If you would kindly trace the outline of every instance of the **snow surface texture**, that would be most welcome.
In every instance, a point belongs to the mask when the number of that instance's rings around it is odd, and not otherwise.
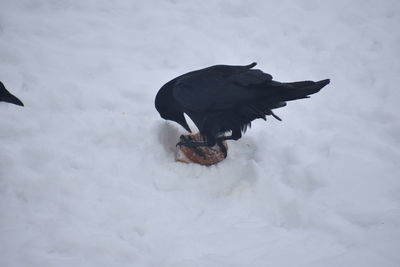
[[[235,266],[400,266],[400,125],[399,121],[400,77],[400,1],[305,1],[125,1],[1,0],[0,7],[0,80],[25,103],[24,108],[0,102],[0,266],[168,266],[173,267],[196,266],[218,267]],[[174,162],[174,145],[184,130],[160,118],[153,105],[155,94],[164,83],[181,73],[215,64],[248,64],[258,61],[258,68],[270,73],[279,81],[331,78],[332,83],[310,99],[293,102],[276,112],[284,122],[258,120],[239,142],[230,142],[229,157],[217,166],[205,167]]]

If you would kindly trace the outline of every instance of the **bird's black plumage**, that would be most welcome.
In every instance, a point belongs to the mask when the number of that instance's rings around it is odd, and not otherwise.
[[[238,140],[252,121],[258,118],[266,119],[266,115],[271,115],[280,120],[273,112],[273,109],[285,106],[287,101],[306,98],[315,93],[329,83],[329,79],[316,82],[308,81],[285,83],[274,81],[272,76],[257,69],[252,69],[257,63],[253,63],[249,65],[241,66],[217,65],[184,74],[166,83],[159,91],[155,100],[155,106],[162,118],[177,122],[190,132],[190,129],[184,117],[184,112],[188,115],[198,128],[205,141],[204,143],[193,143],[185,145],[195,146],[204,145],[211,146],[228,139]],[[224,134],[228,132],[232,132],[228,137]]]
[[[21,100],[20,100],[15,96],[10,93],[5,87],[3,83],[0,80],[0,101],[6,102],[14,104],[21,106],[25,106],[24,105]]]

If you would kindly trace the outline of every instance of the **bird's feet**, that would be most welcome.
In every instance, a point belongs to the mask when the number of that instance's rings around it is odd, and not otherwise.
[[[217,142],[217,144],[224,156],[225,159],[227,156],[227,149],[225,145],[221,142]]]
[[[203,151],[199,148],[199,142],[193,141],[193,140],[189,134],[189,136],[181,135],[180,137],[180,141],[175,145],[178,146],[184,146],[189,147],[198,155],[204,158],[206,158],[206,156]]]

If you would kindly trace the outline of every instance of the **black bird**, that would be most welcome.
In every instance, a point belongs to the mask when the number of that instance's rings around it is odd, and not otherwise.
[[[155,99],[155,107],[163,119],[175,121],[184,127],[187,131],[191,132],[184,116],[184,112],[190,117],[199,130],[205,142],[196,142],[182,136],[178,144],[195,148],[199,146],[213,146],[217,144],[223,149],[222,141],[231,139],[238,140],[255,119],[260,118],[266,120],[266,115],[271,115],[278,120],[282,120],[273,113],[273,109],[285,106],[287,101],[307,98],[318,91],[330,82],[329,78],[318,82],[310,81],[305,81],[285,83],[274,81],[271,75],[257,69],[252,69],[257,63],[244,66],[217,65],[184,74],[166,83],[158,92]]]
[[[5,88],[4,84],[0,81],[0,101],[11,103],[21,106],[25,106],[24,105],[17,97],[13,95]]]

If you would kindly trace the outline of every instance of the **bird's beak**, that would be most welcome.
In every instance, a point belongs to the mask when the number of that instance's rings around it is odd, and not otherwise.
[[[183,115],[183,117],[178,123],[189,132],[192,133],[192,132],[187,122],[184,117]]]

